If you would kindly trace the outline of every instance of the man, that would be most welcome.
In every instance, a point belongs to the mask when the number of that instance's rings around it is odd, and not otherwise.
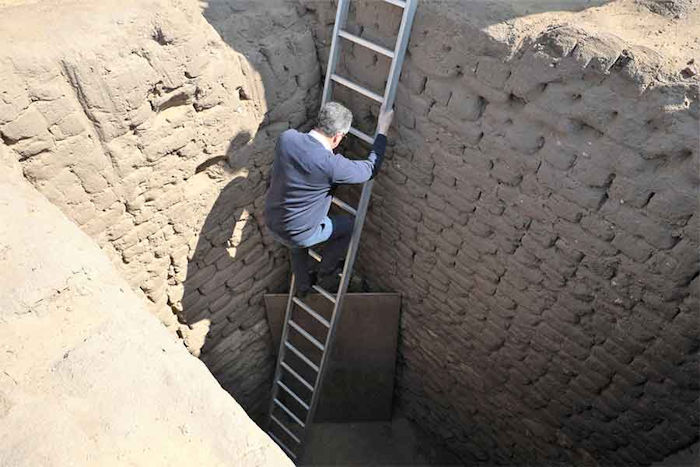
[[[308,247],[325,242],[323,258],[318,271],[318,284],[328,291],[337,287],[338,269],[352,234],[354,219],[347,215],[328,215],[332,197],[331,190],[334,185],[363,183],[375,176],[381,166],[386,146],[386,134],[393,118],[393,111],[384,112],[379,116],[378,131],[372,151],[366,160],[351,160],[333,152],[350,129],[353,116],[348,109],[335,102],[329,102],[320,110],[315,128],[307,134],[291,129],[281,134],[277,143],[265,209],[266,225],[276,239],[290,248],[293,272],[296,278],[299,294],[305,296],[317,280],[309,271]]]

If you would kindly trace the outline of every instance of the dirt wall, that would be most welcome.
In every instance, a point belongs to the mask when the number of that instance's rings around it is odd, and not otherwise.
[[[287,258],[262,231],[260,213],[275,136],[286,128],[302,126],[317,109],[319,71],[311,33],[302,24],[295,8],[283,2],[207,2],[158,0],[139,2],[46,0],[5,5],[0,16],[0,140],[21,165],[24,176],[105,250],[135,291],[143,297],[160,320],[183,338],[191,352],[201,357],[224,386],[252,413],[265,404],[272,368],[270,341],[262,306],[262,293],[281,291],[287,284]]]
[[[398,400],[411,418],[441,436],[468,463],[524,465],[551,462],[635,465],[648,463],[698,440],[698,398],[698,93],[697,80],[680,72],[690,57],[676,57],[634,42],[643,30],[603,30],[574,16],[588,5],[568,3],[573,12],[530,16],[536,3],[502,2],[420,2],[396,103],[397,131],[390,136],[389,160],[376,183],[358,266],[378,287],[403,293]],[[397,25],[395,9],[380,2],[363,2],[351,15],[354,31],[378,42],[391,35]],[[387,63],[358,47],[350,47],[340,71],[348,77],[380,91]],[[307,2],[317,19],[317,40],[321,57],[327,56],[334,8],[319,2]],[[375,119],[377,107],[361,99],[349,99],[359,126]],[[696,22],[667,25],[671,30],[685,24],[687,34],[698,34]],[[645,18],[640,10],[630,10],[631,24]],[[565,2],[550,2],[553,11],[568,9]]]
[[[293,465],[280,448],[254,424],[241,407],[225,392],[201,362],[189,354],[178,340],[153,316],[97,244],[23,178],[16,161],[0,146],[0,232],[0,443],[0,464],[6,467],[87,465],[212,466],[240,465],[279,466]]]

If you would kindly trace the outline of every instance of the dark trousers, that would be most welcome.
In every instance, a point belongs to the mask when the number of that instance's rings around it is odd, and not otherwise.
[[[320,243],[322,250],[316,252],[322,255],[322,260],[318,269],[319,276],[326,276],[334,273],[345,254],[351,238],[354,224],[354,218],[346,215],[329,215],[333,225],[330,237],[325,241]],[[290,247],[290,251],[292,271],[295,276],[298,290],[307,290],[311,288],[310,261],[315,261],[308,255],[308,247]]]

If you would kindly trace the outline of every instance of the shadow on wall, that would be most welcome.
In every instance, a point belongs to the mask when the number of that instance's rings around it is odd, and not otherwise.
[[[204,221],[195,249],[188,263],[180,318],[192,331],[183,338],[191,351],[200,357],[224,388],[231,393],[253,418],[261,416],[266,407],[274,363],[262,298],[265,293],[283,291],[288,285],[288,254],[266,234],[262,216],[268,176],[277,137],[284,129],[304,127],[318,107],[320,75],[314,43],[310,31],[294,7],[283,2],[213,1],[203,4],[203,15],[231,48],[244,56],[261,77],[267,112],[254,138],[249,134],[240,134],[231,141],[226,155],[213,158],[198,168],[200,175],[228,180]],[[238,89],[241,99],[249,99],[248,90]]]

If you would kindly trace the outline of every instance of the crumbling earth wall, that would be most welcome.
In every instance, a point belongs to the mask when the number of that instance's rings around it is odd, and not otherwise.
[[[0,263],[0,465],[7,467],[47,465],[93,465],[206,466],[253,465],[276,467],[293,464],[219,385],[202,363],[183,349],[182,342],[160,324],[96,243],[24,179],[16,160],[0,145]]]
[[[64,2],[57,0],[6,5],[0,16],[0,141],[20,163],[25,177],[99,244],[160,320],[184,339],[191,352],[201,357],[219,380],[252,413],[265,402],[273,363],[268,330],[262,307],[262,295],[267,291],[280,292],[287,284],[287,259],[261,229],[260,212],[276,135],[288,127],[302,126],[317,109],[319,71],[313,39],[293,5],[284,2],[244,3],[236,7],[211,1],[205,9],[197,1],[177,0]]]
[[[697,440],[698,428],[698,81],[669,67],[665,56],[584,24],[545,24],[534,30],[521,30],[512,18],[487,28],[477,2],[420,2],[396,101],[397,131],[390,136],[389,160],[377,180],[357,264],[379,287],[403,293],[398,396],[402,408],[414,420],[438,434],[469,463],[523,465],[550,462],[638,465],[654,461]],[[393,35],[396,11],[382,2],[363,2],[351,16],[355,32],[375,41]],[[341,70],[347,77],[380,91],[387,64],[359,46],[346,46]],[[314,1],[306,2],[315,15],[320,56],[327,57],[334,8]],[[362,99],[349,101],[360,126],[376,118],[377,107]]]

